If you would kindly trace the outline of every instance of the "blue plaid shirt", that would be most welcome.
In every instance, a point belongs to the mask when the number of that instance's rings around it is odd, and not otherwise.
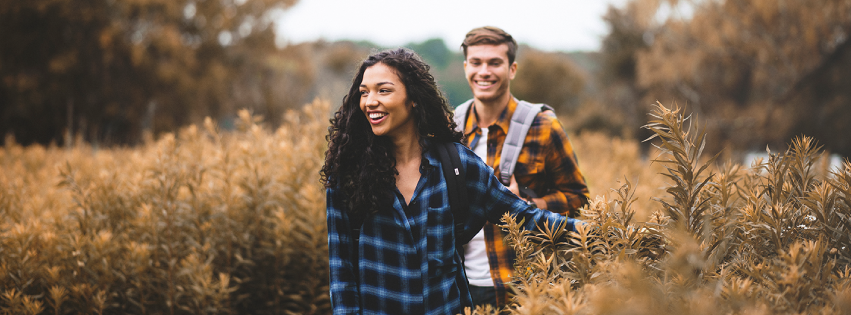
[[[347,214],[345,198],[339,189],[327,188],[327,216],[331,282],[331,298],[334,314],[457,314],[472,303],[460,258],[456,253],[453,230],[454,226],[447,193],[447,188],[438,157],[427,150],[420,168],[421,175],[410,203],[406,205],[398,189],[381,210],[367,218],[361,226],[358,244],[354,244],[352,225]],[[567,220],[569,229],[573,230],[574,219],[530,206],[510,192],[493,174],[493,170],[472,152],[461,144],[456,144],[466,175],[466,186],[470,207],[465,229],[479,231],[486,221],[498,222],[506,211],[525,221],[525,229],[535,229],[537,223],[557,225]]]

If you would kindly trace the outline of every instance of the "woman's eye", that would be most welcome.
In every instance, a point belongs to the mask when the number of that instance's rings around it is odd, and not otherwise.
[[[387,93],[391,91],[387,89],[386,89],[382,89],[378,91],[381,93]]]
[[[366,91],[361,91],[359,92],[361,96],[364,96],[368,94],[368,92]]]

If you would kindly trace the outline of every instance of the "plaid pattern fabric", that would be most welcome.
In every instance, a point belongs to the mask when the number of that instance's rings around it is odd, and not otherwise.
[[[588,202],[590,196],[584,178],[579,169],[573,148],[564,129],[552,111],[543,111],[536,116],[528,132],[516,165],[514,175],[519,187],[528,187],[545,200],[549,211],[568,215],[572,217],[578,215],[578,209]],[[481,131],[476,119],[475,106],[470,106],[470,113],[455,113],[467,115],[464,133],[467,137],[468,145],[473,148],[478,141],[487,141],[487,164],[495,168],[495,175],[499,176],[500,157],[512,116],[519,102],[514,97],[495,123],[488,127],[488,139],[481,139]],[[489,222],[484,226],[485,238],[491,273],[497,293],[497,304],[502,307],[506,302],[506,291],[505,284],[511,281],[515,256],[510,247],[503,243],[503,233],[500,228]]]
[[[453,234],[454,224],[448,200],[447,189],[438,157],[430,152],[425,152],[420,170],[421,176],[410,203],[406,206],[398,189],[387,197],[386,205],[375,214],[368,217],[361,226],[358,245],[353,243],[352,224],[347,214],[345,198],[339,189],[327,188],[327,215],[331,281],[330,290],[334,314],[457,314],[472,303],[460,259],[456,253]],[[498,222],[506,211],[525,219],[525,228],[530,229],[547,222],[555,226],[566,220],[569,228],[573,229],[574,219],[531,207],[514,195],[496,179],[492,170],[471,151],[460,144],[456,144],[462,163],[466,170],[466,187],[470,204],[469,216],[464,225],[464,230],[479,231],[486,221]]]

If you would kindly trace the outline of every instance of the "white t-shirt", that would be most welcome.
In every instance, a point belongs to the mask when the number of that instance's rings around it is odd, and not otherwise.
[[[483,287],[495,286],[491,277],[490,268],[488,260],[484,233],[483,229],[476,234],[468,244],[464,245],[465,259],[465,269],[468,280],[471,285]],[[485,161],[487,161],[487,144],[488,128],[481,128],[481,137],[474,148],[472,148],[475,154]]]

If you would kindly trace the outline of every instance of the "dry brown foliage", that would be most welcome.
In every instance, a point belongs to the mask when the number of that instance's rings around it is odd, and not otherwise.
[[[81,142],[69,149],[35,146],[21,147],[8,138],[0,155],[0,313],[11,314],[149,314],[255,313],[260,314],[329,314],[327,248],[323,191],[317,177],[324,150],[329,103],[316,101],[298,112],[289,112],[282,127],[271,132],[258,117],[242,111],[235,132],[221,132],[211,120],[200,127],[192,126],[133,149],[98,150]],[[519,230],[513,220],[506,220],[509,241],[518,253],[514,302],[506,312],[514,314],[848,314],[851,308],[851,163],[846,162],[841,169],[825,170],[818,145],[811,138],[795,138],[788,149],[752,166],[717,165],[702,153],[706,140],[695,121],[685,117],[679,110],[657,105],[646,127],[656,134],[654,160],[644,159],[636,143],[588,133],[572,137],[583,170],[596,197],[583,211],[584,223],[575,234],[559,229],[532,232]],[[494,314],[496,310],[479,308],[466,314]]]
[[[802,137],[793,140],[787,152],[770,154],[770,158],[747,168],[729,163],[717,167],[713,158],[702,158],[706,137],[693,119],[657,103],[646,127],[654,133],[660,154],[653,162],[664,167],[665,193],[655,195],[656,209],[649,217],[635,216],[636,186],[627,180],[612,197],[599,196],[582,211],[585,223],[567,237],[564,230],[521,231],[510,217],[504,217],[507,239],[517,252],[514,302],[506,312],[514,314],[848,314],[851,301],[851,199],[851,162],[826,174],[822,171],[820,148],[812,138]],[[495,314],[493,309],[476,309],[468,314]],[[583,168],[586,175],[593,178],[593,172]]]
[[[273,132],[260,126],[260,118],[242,110],[234,132],[221,132],[210,119],[201,128],[192,126],[135,149],[96,150],[82,143],[69,150],[40,146],[20,147],[8,139],[0,157],[0,313],[17,314],[213,314],[329,314],[324,190],[318,180],[318,171],[323,160],[325,130],[329,104],[317,101],[298,112],[288,112],[283,126]]]

